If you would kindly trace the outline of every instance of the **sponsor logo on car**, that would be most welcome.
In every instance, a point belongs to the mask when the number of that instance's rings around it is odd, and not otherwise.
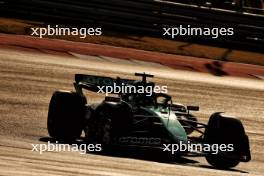
[[[157,138],[151,137],[150,138],[146,137],[131,137],[127,136],[129,137],[120,137],[118,140],[118,142],[122,143],[137,144],[153,145],[157,145],[161,144],[161,138]]]

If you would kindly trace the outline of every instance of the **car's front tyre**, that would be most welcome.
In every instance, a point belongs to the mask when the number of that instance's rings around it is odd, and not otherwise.
[[[249,142],[243,126],[240,120],[238,119],[226,116],[221,113],[214,113],[210,118],[206,129],[204,135],[204,142],[210,144],[214,144],[223,145],[223,144],[232,146],[232,150],[224,151],[220,151],[216,154],[208,154],[206,158],[207,162],[217,168],[226,169],[234,167],[238,165],[240,161],[250,161],[250,155]]]

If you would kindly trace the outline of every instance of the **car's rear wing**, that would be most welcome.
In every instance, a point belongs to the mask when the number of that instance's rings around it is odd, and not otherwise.
[[[87,89],[93,91],[98,92],[100,88],[108,86],[120,86],[131,85],[136,81],[134,80],[126,79],[122,79],[118,77],[116,79],[109,77],[99,76],[93,75],[75,74],[75,85],[79,86],[78,87]]]

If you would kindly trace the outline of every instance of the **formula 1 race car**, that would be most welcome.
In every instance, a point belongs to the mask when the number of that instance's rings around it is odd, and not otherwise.
[[[147,77],[154,77],[144,73],[137,73],[134,75],[143,77],[140,81],[118,78],[114,79],[109,77],[76,74],[74,85],[76,92],[62,91],[55,91],[52,96],[49,107],[47,128],[50,136],[60,141],[73,141],[79,139],[84,130],[86,140],[90,143],[97,144],[101,144],[103,150],[110,146],[133,147],[142,147],[152,149],[156,149],[168,152],[173,155],[175,153],[186,156],[204,156],[209,163],[215,167],[220,168],[228,168],[235,167],[240,162],[247,162],[251,160],[249,141],[242,124],[239,119],[231,117],[219,112],[214,113],[210,116],[208,124],[199,123],[191,111],[198,111],[200,107],[194,106],[185,106],[181,104],[173,102],[171,96],[163,92],[154,91],[155,83],[147,81]],[[109,87],[117,86],[121,87],[118,92],[112,92],[111,96],[107,95],[101,103],[95,104],[88,104],[83,90],[87,90],[99,93],[109,93]],[[136,88],[129,92],[120,91],[126,86]],[[191,135],[193,132],[199,133],[198,137]],[[193,150],[194,144],[200,145]],[[136,91],[140,88],[147,91]],[[179,150],[181,146],[185,146],[183,150]],[[219,151],[215,152],[216,147]]]

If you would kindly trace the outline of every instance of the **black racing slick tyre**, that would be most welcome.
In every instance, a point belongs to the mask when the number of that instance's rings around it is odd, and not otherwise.
[[[204,138],[204,142],[208,144],[216,144],[221,145],[223,144],[228,145],[232,145],[234,149],[224,152],[220,151],[220,153],[207,155],[206,158],[207,162],[216,168],[225,169],[231,168],[236,166],[239,164],[240,160],[244,154],[249,152],[249,146],[248,139],[243,126],[240,120],[235,118],[225,116],[220,113],[215,113],[210,117],[207,128],[205,129]]]
[[[85,98],[74,92],[62,91],[55,91],[52,96],[51,100],[50,100],[48,116],[47,126],[50,137],[57,139],[55,140],[64,141],[73,141],[80,137],[83,127],[85,104]]]
[[[209,164],[217,168],[222,169],[227,169],[232,168],[238,165],[239,163],[239,161],[235,160],[231,160],[223,157],[207,156],[206,159]]]

